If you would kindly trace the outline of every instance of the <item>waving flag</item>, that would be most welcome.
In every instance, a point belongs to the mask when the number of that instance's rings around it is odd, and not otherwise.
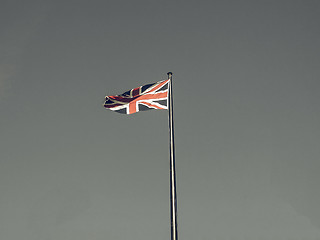
[[[167,72],[168,80],[165,80],[132,89],[120,95],[110,96],[105,97],[104,107],[113,111],[125,114],[131,114],[140,111],[155,109],[168,109],[169,130],[170,142],[170,189],[170,193],[171,233],[171,240],[178,240],[177,223],[177,209],[176,186],[175,156],[174,132],[173,109],[172,84],[172,72]]]
[[[104,103],[104,107],[111,110],[119,113],[128,114],[137,113],[135,112],[156,109],[168,109],[168,86],[170,79],[166,80],[160,81],[159,82],[145,85],[137,88],[132,89],[120,95],[110,96],[105,97],[106,101]]]

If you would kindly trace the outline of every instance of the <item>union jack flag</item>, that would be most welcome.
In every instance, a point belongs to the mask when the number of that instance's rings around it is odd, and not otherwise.
[[[139,111],[142,111],[154,109],[168,109],[168,86],[170,79],[165,80],[150,84],[149,84],[132,89],[120,95],[110,96],[105,97],[104,107],[113,111],[124,114],[130,114],[135,113]]]

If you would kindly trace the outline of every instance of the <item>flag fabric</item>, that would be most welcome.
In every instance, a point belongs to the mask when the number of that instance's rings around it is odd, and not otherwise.
[[[139,111],[151,110],[152,109],[168,109],[168,87],[170,79],[165,80],[150,84],[149,84],[132,89],[120,95],[110,96],[105,97],[104,107],[113,111],[124,114],[130,114],[135,113]]]

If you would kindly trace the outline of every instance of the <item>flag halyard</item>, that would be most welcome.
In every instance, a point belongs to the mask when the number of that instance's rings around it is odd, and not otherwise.
[[[150,84],[147,84],[130,90],[120,95],[110,96],[105,97],[104,107],[111,110],[119,113],[128,114],[137,113],[135,112],[156,109],[168,109],[168,87],[170,79],[165,80]]]

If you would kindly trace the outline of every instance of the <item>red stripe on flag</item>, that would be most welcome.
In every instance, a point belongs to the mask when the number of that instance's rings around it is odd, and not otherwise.
[[[138,101],[135,100],[129,103],[129,109],[127,110],[129,110],[128,114],[136,113],[137,111],[137,106],[136,102]]]
[[[139,87],[137,88],[132,89],[132,97],[135,97],[139,95],[140,93],[139,89],[140,91],[140,87]]]
[[[146,100],[153,99],[155,100],[161,98],[167,98],[168,96],[168,92],[164,92],[162,93],[148,94],[142,95],[139,97],[135,99],[135,101],[140,100]]]

